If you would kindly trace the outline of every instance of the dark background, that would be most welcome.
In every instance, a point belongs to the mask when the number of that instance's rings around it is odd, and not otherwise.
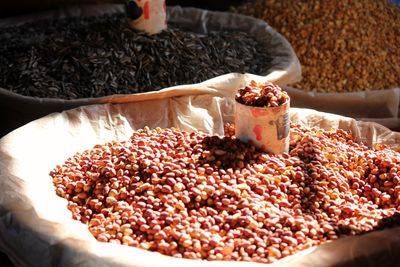
[[[19,15],[32,12],[55,8],[66,5],[71,4],[75,4],[118,3],[124,3],[126,0],[0,0],[0,18],[11,16]],[[230,6],[238,5],[246,1],[252,1],[250,0],[166,0],[166,4],[170,6],[178,5],[196,7],[211,10],[219,11],[223,11],[228,10]]]

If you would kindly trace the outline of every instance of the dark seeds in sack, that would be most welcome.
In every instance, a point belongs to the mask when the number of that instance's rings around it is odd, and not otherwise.
[[[0,33],[0,86],[13,92],[28,96],[71,99],[99,97],[116,94],[128,94],[152,91],[176,85],[197,83],[224,74],[234,72],[247,72],[262,75],[266,75],[266,66],[269,60],[267,54],[250,35],[244,32],[211,32],[207,35],[191,32],[181,29],[176,25],[169,25],[169,30],[156,35],[149,36],[129,28],[124,14],[119,14],[80,18],[70,18],[59,20],[43,20],[25,24],[21,26],[2,29]]]

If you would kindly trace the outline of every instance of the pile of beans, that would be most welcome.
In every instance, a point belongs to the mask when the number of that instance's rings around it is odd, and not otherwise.
[[[58,195],[68,200],[68,208],[72,213],[73,218],[87,225],[90,231],[98,241],[121,244],[157,252],[179,258],[262,262],[269,263],[310,247],[325,243],[343,236],[359,234],[398,224],[397,213],[400,202],[400,154],[383,146],[378,149],[371,149],[355,142],[351,135],[341,130],[326,131],[319,128],[305,128],[295,125],[291,127],[290,153],[270,155],[257,150],[253,145],[242,143],[232,135],[235,126],[228,125],[226,136],[212,136],[201,132],[191,133],[173,128],[142,129],[135,132],[129,141],[107,143],[74,155],[63,164],[55,167],[50,173]]]
[[[250,106],[259,107],[276,107],[285,104],[289,99],[287,92],[283,91],[280,87],[269,82],[260,83],[254,82],[256,81],[251,81],[248,85],[243,88],[239,89],[235,97],[236,101],[242,104]]]
[[[263,19],[286,37],[293,47],[302,65],[303,80],[294,86],[301,89],[325,92],[346,92],[376,89],[386,89],[400,86],[400,51],[399,47],[400,39],[400,7],[390,3],[386,0],[355,0],[333,1],[311,0],[304,1],[290,0],[281,1],[271,0],[254,0],[236,9],[237,12]]]
[[[131,29],[123,12],[89,17],[73,17],[51,20],[39,20],[15,26],[4,27],[0,31],[0,87],[20,95],[43,98],[79,99],[84,98],[102,97],[117,94],[130,94],[154,91],[177,85],[198,83],[231,72],[243,73],[247,72],[262,75],[268,74],[268,67],[271,61],[271,52],[247,32],[234,30],[209,31],[204,34],[194,32],[178,24],[169,24],[167,29],[158,34],[151,35]]]

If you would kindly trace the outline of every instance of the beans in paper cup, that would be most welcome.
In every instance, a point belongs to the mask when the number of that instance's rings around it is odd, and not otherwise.
[[[287,93],[278,86],[272,83],[268,82],[259,83],[252,80],[248,85],[239,89],[235,97],[236,103],[235,121],[237,138],[245,142],[250,141],[260,148],[272,154],[279,154],[288,152],[289,148],[289,138],[290,120],[289,115],[290,103],[290,99]]]

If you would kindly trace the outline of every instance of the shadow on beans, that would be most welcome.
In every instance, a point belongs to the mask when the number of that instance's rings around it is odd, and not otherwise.
[[[320,148],[320,144],[313,143],[312,139],[304,138],[291,141],[289,154],[279,155],[269,155],[263,158],[264,153],[253,146],[242,142],[234,138],[213,136],[204,138],[200,152],[199,164],[214,167],[214,172],[217,168],[220,173],[228,173],[235,174],[247,172],[245,178],[252,191],[257,194],[265,195],[267,201],[276,202],[270,198],[273,193],[267,181],[254,182],[252,178],[256,164],[265,163],[261,173],[266,172],[279,179],[279,168],[288,168],[294,171],[284,173],[289,179],[289,183],[276,184],[276,190],[281,192],[289,198],[293,196],[286,207],[293,206],[296,202],[300,204],[301,215],[310,215],[315,219],[324,221],[331,226],[337,236],[359,235],[372,231],[362,227],[351,227],[342,220],[324,219],[322,213],[331,214],[335,212],[330,205],[322,206],[330,201],[324,198],[339,186],[341,192],[345,192],[352,188],[357,179],[338,178],[336,173],[331,169],[327,167],[327,160]],[[383,219],[372,230],[379,230],[392,227],[400,226],[400,213]],[[341,213],[348,217],[353,217],[352,212],[343,209]],[[291,192],[291,186],[301,189],[301,194]],[[362,191],[360,197],[364,196],[370,201],[370,197]],[[365,180],[368,175],[369,171],[365,170],[365,177],[359,178]],[[285,224],[283,217],[280,223]],[[338,205],[335,209],[341,209]],[[249,172],[243,169],[251,170]],[[234,175],[230,177],[238,177]]]

